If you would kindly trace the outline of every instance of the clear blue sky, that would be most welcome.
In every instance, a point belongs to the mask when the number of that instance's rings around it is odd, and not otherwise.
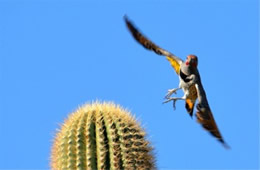
[[[97,99],[112,101],[125,107],[132,111],[144,126],[155,149],[158,169],[239,169],[259,169],[259,42],[259,7],[258,0],[216,0],[210,1],[202,0],[132,1],[113,1],[107,2],[101,1],[30,1],[0,0],[0,6],[0,158],[0,169],[14,168],[19,169],[49,169],[49,163],[50,151],[55,131],[67,116],[71,112],[84,103]],[[177,102],[177,108],[174,112],[171,104],[162,104],[163,98],[169,88],[178,87],[178,79],[174,71],[165,58],[146,50],[136,43],[127,30],[123,20],[125,13],[142,32],[159,45],[184,59],[189,54],[196,54],[199,58],[199,69],[207,96],[216,121],[223,136],[232,149],[227,151],[212,137],[197,124],[195,118],[191,119],[186,112],[182,101]],[[178,95],[183,96],[180,91]]]

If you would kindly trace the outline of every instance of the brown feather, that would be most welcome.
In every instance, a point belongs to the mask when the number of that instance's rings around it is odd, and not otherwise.
[[[146,37],[130,22],[126,16],[124,18],[127,26],[132,35],[136,41],[142,45],[146,49],[154,51],[156,54],[166,56],[167,59],[170,63],[172,67],[173,67],[177,74],[179,74],[180,66],[180,65],[183,61],[180,58],[156,45],[156,44],[151,41]]]
[[[191,117],[193,116],[194,104],[196,103],[192,102],[193,101],[187,98],[185,102],[185,107],[187,111]]]
[[[170,53],[162,49],[147,38],[140,33],[137,28],[135,28],[133,24],[128,20],[126,16],[125,17],[125,21],[127,26],[129,30],[132,34],[136,41],[137,41],[147,49],[151,50],[160,55],[163,55],[167,56],[171,55]]]
[[[203,128],[209,132],[210,132],[210,134],[217,138],[224,146],[225,148],[229,148],[229,147],[225,142],[219,130],[215,121],[212,113],[210,109],[211,108],[203,107],[199,104],[197,106],[197,114],[196,112],[197,122],[200,123],[203,127]]]
[[[195,85],[191,85],[189,89],[189,94],[186,99],[185,104],[186,109],[189,114],[192,118],[193,115],[193,112],[195,104],[197,97],[197,91]]]

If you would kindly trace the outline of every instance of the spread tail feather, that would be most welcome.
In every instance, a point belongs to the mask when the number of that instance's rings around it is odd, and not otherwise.
[[[193,100],[187,99],[186,99],[185,106],[185,107],[187,111],[192,118],[193,114],[194,106],[195,103],[191,101]]]

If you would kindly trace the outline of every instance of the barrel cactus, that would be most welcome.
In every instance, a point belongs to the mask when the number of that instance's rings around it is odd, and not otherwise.
[[[52,149],[51,164],[52,169],[112,169],[116,170],[121,169],[155,169],[154,158],[152,152],[152,148],[146,139],[144,130],[140,126],[138,122],[131,116],[129,112],[119,106],[112,103],[103,103],[95,102],[97,103],[87,104],[80,108],[75,112],[70,115],[56,135]]]

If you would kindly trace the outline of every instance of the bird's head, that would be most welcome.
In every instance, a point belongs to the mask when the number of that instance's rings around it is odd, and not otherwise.
[[[196,55],[191,55],[193,54],[189,55],[188,55],[186,59],[185,63],[187,66],[191,66],[195,68],[197,67],[198,63],[198,59]]]

